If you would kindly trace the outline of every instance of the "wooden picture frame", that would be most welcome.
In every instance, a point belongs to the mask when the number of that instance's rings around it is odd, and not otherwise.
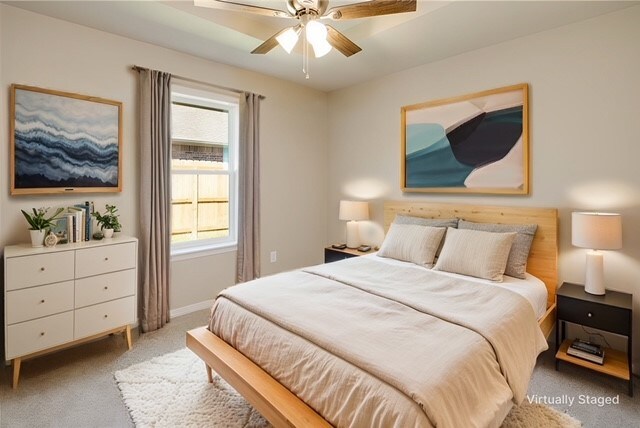
[[[529,134],[528,111],[528,84],[524,83],[476,93],[401,107],[401,187],[403,192],[417,192],[525,195],[529,193]]]
[[[10,90],[10,195],[122,192],[122,102],[29,86],[13,84]]]

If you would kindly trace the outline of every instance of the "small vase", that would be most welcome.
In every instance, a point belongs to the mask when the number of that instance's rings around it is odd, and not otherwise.
[[[32,247],[43,247],[43,244],[45,236],[45,230],[29,230],[31,239]]]
[[[112,238],[114,233],[114,229],[110,229],[104,228],[106,229],[102,229],[103,234],[105,239],[107,239]]]

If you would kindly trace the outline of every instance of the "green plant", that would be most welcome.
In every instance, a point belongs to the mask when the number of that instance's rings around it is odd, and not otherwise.
[[[118,208],[114,205],[105,204],[106,209],[105,214],[100,214],[100,212],[96,212],[92,213],[101,229],[112,229],[118,233],[121,229],[121,225],[118,218],[120,214],[117,214]]]
[[[47,213],[49,209],[43,207],[38,209],[32,208],[33,213],[32,215],[22,209],[21,211],[23,215],[29,224],[31,230],[38,230],[51,229],[54,225],[58,215],[65,209],[59,207],[51,217],[47,217]]]

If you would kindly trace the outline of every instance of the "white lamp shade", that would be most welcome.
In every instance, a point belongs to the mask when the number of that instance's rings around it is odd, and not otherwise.
[[[621,215],[613,213],[572,212],[572,244],[578,247],[599,250],[612,250],[622,248],[622,234]]]
[[[339,217],[340,220],[345,220],[349,221],[354,220],[369,220],[369,213],[368,202],[360,201],[356,201],[340,200]]]
[[[324,56],[329,53],[332,49],[332,46],[325,40],[321,40],[312,44],[312,45],[316,59]]]
[[[306,36],[309,43],[314,44],[320,41],[326,41],[327,36],[328,32],[326,26],[320,22],[315,20],[310,20],[306,25]]]
[[[291,53],[298,41],[300,29],[291,27],[276,37],[276,39],[283,48],[287,53]]]

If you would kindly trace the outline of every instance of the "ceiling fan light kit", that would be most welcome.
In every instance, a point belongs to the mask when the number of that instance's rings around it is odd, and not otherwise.
[[[308,80],[309,71],[308,44],[312,46],[316,59],[326,55],[334,48],[347,57],[360,52],[361,48],[344,35],[330,25],[322,24],[319,20],[330,19],[335,21],[346,20],[416,11],[417,0],[373,0],[349,4],[328,9],[329,0],[286,0],[287,11],[272,9],[248,4],[244,4],[234,0],[194,0],[194,5],[199,6],[257,14],[266,16],[283,17],[299,20],[299,24],[283,29],[265,41],[250,53],[255,54],[265,54],[272,50],[275,46],[280,45],[287,53],[291,53],[297,44],[301,34],[303,38],[302,52],[303,56],[303,70]]]

